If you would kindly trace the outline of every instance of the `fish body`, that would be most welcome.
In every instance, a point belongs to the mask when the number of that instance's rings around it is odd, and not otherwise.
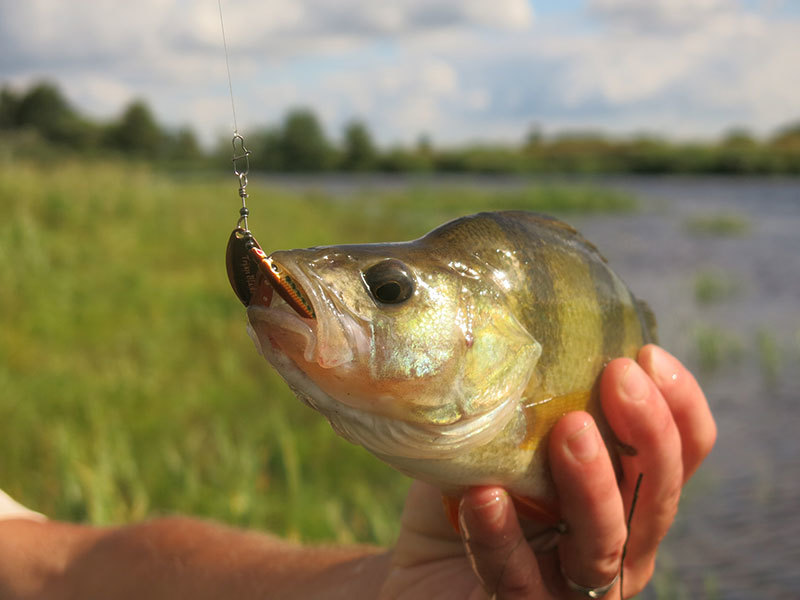
[[[573,410],[587,410],[596,418],[608,446],[614,451],[614,439],[603,417],[594,391],[600,370],[614,357],[634,357],[642,345],[654,340],[654,319],[645,305],[637,300],[593,245],[566,223],[545,215],[516,211],[475,214],[452,221],[411,242],[333,246],[274,252],[269,258],[297,281],[316,315],[306,319],[281,300],[266,280],[261,281],[248,308],[249,329],[259,351],[271,362],[299,398],[324,415],[340,435],[362,446],[398,470],[439,487],[446,496],[457,497],[470,485],[503,485],[514,497],[552,508],[556,500],[545,453],[547,433],[561,416]]]

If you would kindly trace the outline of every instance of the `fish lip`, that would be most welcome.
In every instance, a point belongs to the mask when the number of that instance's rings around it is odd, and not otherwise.
[[[269,333],[273,328],[277,328],[296,333],[305,339],[305,346],[303,350],[303,357],[309,362],[313,360],[317,342],[317,326],[316,319],[303,317],[291,306],[280,295],[264,274],[260,274],[256,284],[256,290],[247,308],[248,330],[260,353],[266,357],[271,353],[267,351],[266,344],[273,351],[282,351],[275,347]],[[282,260],[278,265],[288,274],[299,282],[303,290],[307,290],[310,282],[303,276],[297,277],[299,269],[288,267]],[[306,291],[304,298],[316,312],[311,294]]]
[[[299,334],[305,341],[303,351],[304,360],[313,361],[317,338],[313,320],[302,318],[282,300],[275,300],[273,295],[273,301],[268,305],[252,303],[247,307],[248,331],[256,344],[258,350],[263,356],[268,357],[271,351],[282,351],[274,342],[269,332],[275,328]]]
[[[306,338],[306,345],[303,352],[304,361],[314,362],[325,368],[340,367],[352,362],[358,353],[363,351],[363,340],[354,331],[357,319],[327,287],[324,279],[317,273],[302,263],[302,257],[296,257],[289,253],[278,252],[270,256],[289,277],[293,278],[303,291],[303,295],[315,314],[315,318],[308,318],[301,315],[280,296],[264,275],[260,277],[255,298],[248,309],[248,319],[259,340],[258,348],[264,356],[264,341],[272,342],[269,338],[269,327],[277,327],[300,334]],[[261,293],[265,286],[270,291],[266,294]]]

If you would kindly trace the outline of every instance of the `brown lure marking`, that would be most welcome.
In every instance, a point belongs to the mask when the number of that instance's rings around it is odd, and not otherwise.
[[[253,261],[250,251],[251,246],[260,248],[254,238],[243,228],[237,227],[230,235],[226,251],[226,265],[229,281],[235,294],[245,306],[249,306],[257,290],[259,273],[257,264]]]
[[[261,248],[256,245],[249,249],[250,255],[265,278],[292,309],[302,317],[315,320],[315,313],[306,293],[300,285],[277,263],[265,254]]]

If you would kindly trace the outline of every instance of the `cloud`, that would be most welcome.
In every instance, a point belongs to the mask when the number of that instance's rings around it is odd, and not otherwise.
[[[273,0],[266,1],[245,0],[234,3],[223,3],[226,24],[233,47],[249,52],[268,53],[279,56],[300,56],[322,51],[348,50],[378,41],[470,28],[489,28],[503,30],[518,30],[530,27],[534,16],[527,0],[497,0],[488,6],[483,0],[394,0],[390,2],[367,2],[363,0]],[[195,13],[174,23],[176,37],[184,45],[217,49],[219,44],[219,25],[216,13],[212,16],[207,12]]]
[[[27,0],[21,3],[6,1],[0,3],[0,63],[4,73],[34,66],[49,66],[57,68],[92,65],[104,67],[129,57],[147,53],[148,47],[157,44],[157,34],[153,29],[153,15],[158,13],[160,3],[156,0],[138,0],[134,3],[122,3],[105,0],[97,0],[91,3],[67,3],[50,0]]]
[[[661,115],[672,113],[671,121],[679,125],[685,117],[702,118],[706,124],[702,133],[710,133],[737,120],[763,130],[797,117],[797,108],[800,104],[800,89],[780,79],[792,76],[791,64],[798,64],[800,53],[796,40],[800,38],[800,23],[796,20],[783,23],[768,20],[754,13],[734,9],[738,5],[722,0],[706,0],[692,4],[704,18],[689,18],[679,8],[687,8],[686,3],[660,0],[632,13],[626,12],[633,3],[627,0],[593,0],[591,7],[601,4],[608,8],[613,5],[623,13],[626,26],[624,31],[611,28],[584,37],[572,46],[572,56],[565,54],[564,75],[561,79],[563,97],[570,107],[579,107],[593,104],[620,111],[649,106]],[[633,27],[632,14],[642,26]]]
[[[553,11],[549,3],[523,0],[395,0],[389,3],[366,0],[223,0],[239,124],[250,127],[278,121],[291,105],[306,105],[319,112],[331,134],[355,116],[366,120],[380,142],[412,141],[423,131],[437,142],[456,142],[474,138],[520,140],[533,122],[553,131],[554,127],[578,127],[624,132],[645,129],[677,135],[711,135],[737,123],[761,133],[798,117],[800,86],[792,85],[800,55],[800,18],[784,9],[733,0],[588,0],[575,12]],[[117,115],[132,97],[145,97],[162,120],[175,125],[190,122],[207,142],[230,125],[230,101],[216,3],[185,0],[138,0],[134,4],[108,0],[65,3],[58,0],[0,1],[0,81],[24,85],[42,75],[56,80],[74,102],[98,116]]]
[[[693,29],[721,16],[739,13],[739,3],[733,0],[588,0],[588,8],[591,13],[611,25],[641,32],[652,32],[662,30],[680,30]]]

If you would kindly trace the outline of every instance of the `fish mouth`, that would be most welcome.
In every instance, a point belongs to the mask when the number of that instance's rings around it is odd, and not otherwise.
[[[355,320],[340,304],[334,296],[326,291],[324,283],[315,273],[306,271],[301,263],[289,254],[280,253],[280,258],[268,257],[268,264],[277,268],[273,272],[280,274],[280,282],[271,273],[260,273],[256,288],[247,311],[249,325],[248,330],[261,354],[274,364],[272,357],[276,351],[285,354],[304,371],[309,365],[302,365],[303,361],[325,369],[345,366],[354,359],[356,346],[363,346],[362,335],[357,334],[360,328],[355,326]]]
[[[317,343],[316,326],[316,313],[302,284],[294,286],[302,306],[307,306],[314,317],[310,317],[296,308],[298,301],[293,302],[286,292],[286,288],[275,282],[273,277],[260,272],[253,296],[247,309],[248,325],[248,332],[262,355],[268,358],[270,353],[276,349],[285,351],[288,343],[295,349],[301,346],[303,358],[309,362],[313,361]],[[269,267],[279,271],[286,277],[289,270],[269,258]],[[289,275],[291,281],[296,281],[295,277]]]

